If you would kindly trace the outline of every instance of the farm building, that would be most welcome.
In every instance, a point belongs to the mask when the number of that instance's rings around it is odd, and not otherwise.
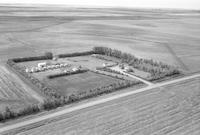
[[[124,71],[129,72],[133,72],[133,69],[128,66],[127,65],[124,69]]]
[[[80,69],[77,68],[76,67],[72,68],[72,71],[76,71]]]
[[[28,67],[27,69],[26,67],[25,72],[28,73],[29,71]]]
[[[90,55],[93,57],[94,57],[98,56],[95,54]]]
[[[105,67],[109,64],[106,63],[101,64],[104,66],[102,67]]]
[[[57,61],[58,60],[58,56],[54,56],[52,60]]]
[[[38,67],[42,67],[47,66],[47,63],[45,62],[41,63],[38,63]]]
[[[31,71],[32,73],[36,71],[35,68],[31,68]]]

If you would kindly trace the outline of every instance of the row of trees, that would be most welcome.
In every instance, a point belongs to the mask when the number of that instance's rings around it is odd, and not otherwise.
[[[17,58],[11,59],[15,62],[17,63],[20,62],[31,61],[42,60],[46,60],[54,58],[53,57],[53,53],[49,52],[46,52],[45,55],[41,56],[27,57]]]
[[[27,107],[17,111],[12,110],[8,107],[5,108],[5,111],[1,112],[0,115],[0,122],[3,121],[5,121],[9,119],[13,119],[18,117],[27,115],[37,113],[41,110],[40,109],[39,105],[31,105]]]
[[[88,71],[88,69],[80,69],[80,70],[68,72],[64,73],[66,72],[54,74],[52,75],[51,75],[46,76],[50,79],[56,78],[57,77],[66,76],[76,74],[83,73]]]
[[[88,98],[104,94],[113,92],[114,91],[118,91],[116,90],[127,88],[132,86],[135,85],[139,84],[141,82],[136,81],[122,80],[120,81],[119,81],[115,83],[105,86],[100,87],[93,89],[88,90],[90,91],[83,91],[79,93],[76,95],[74,95],[74,97],[76,100]]]
[[[146,59],[138,58],[133,55],[128,53],[124,53],[118,50],[105,47],[94,47],[93,49],[94,53],[104,55],[111,56],[120,59],[122,63],[128,63],[130,67],[131,66],[137,69],[147,72],[149,72],[151,75],[149,80],[156,80],[161,79],[167,76],[169,76],[181,74],[181,72],[176,68],[168,65],[161,62],[157,62],[152,60],[153,59]]]
[[[0,122],[2,122],[11,119],[17,118],[19,117],[37,113],[44,110],[49,110],[54,109],[61,106],[75,102],[77,102],[81,100],[93,97],[107,93],[108,93],[121,89],[133,86],[134,85],[139,84],[139,82],[130,81],[126,80],[121,80],[121,81],[105,86],[92,89],[88,91],[83,91],[79,93],[72,94],[68,96],[65,96],[60,98],[48,99],[43,102],[45,103],[30,105],[22,109],[17,111],[15,110],[13,110],[7,107],[6,106],[5,111],[0,113]]]
[[[33,114],[40,112],[44,110],[50,110],[66,104],[70,103],[70,102],[69,98],[63,98],[57,99],[53,98],[55,99],[48,99],[43,102],[45,103],[35,104],[29,105],[23,108],[24,109],[17,110],[13,110],[8,107],[6,107],[4,111],[0,112],[0,122],[3,122],[7,120],[17,118],[19,117],[28,115]]]
[[[58,55],[59,58],[72,57],[78,56],[82,56],[94,54],[94,52],[92,51],[87,51],[83,52],[77,52],[73,53],[61,54]]]

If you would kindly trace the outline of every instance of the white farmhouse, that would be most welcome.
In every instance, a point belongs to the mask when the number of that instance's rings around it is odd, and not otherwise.
[[[45,62],[41,63],[38,63],[38,67],[40,68],[46,66],[48,64]]]

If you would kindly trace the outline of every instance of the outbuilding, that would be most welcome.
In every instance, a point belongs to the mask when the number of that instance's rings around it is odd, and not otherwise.
[[[103,67],[106,67],[108,64],[107,63],[103,63]]]
[[[79,69],[75,67],[71,69],[73,70],[71,71],[77,71]]]
[[[28,73],[29,71],[28,67],[27,69],[26,67],[25,72]]]
[[[38,67],[43,67],[47,65],[47,63],[45,62],[41,63],[38,63]]]

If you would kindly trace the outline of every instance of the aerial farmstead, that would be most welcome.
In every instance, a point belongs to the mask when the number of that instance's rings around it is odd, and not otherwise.
[[[0,135],[63,135],[67,134],[82,135],[103,135],[146,134],[150,135],[154,134],[161,135],[200,135],[200,91],[199,87],[200,79],[199,69],[200,65],[200,50],[199,46],[200,40],[200,14],[199,10],[147,9],[103,8],[56,7],[43,5],[39,6],[27,5],[23,7],[18,5],[10,5],[6,4],[1,6],[0,15],[0,31],[1,31],[0,42]]]
[[[19,58],[9,59],[7,63],[9,67],[13,69],[18,74],[28,82],[35,86],[39,90],[36,90],[44,96],[45,101],[42,105],[44,110],[51,109],[67,104],[80,101],[85,99],[112,92],[127,88],[144,87],[152,84],[159,80],[163,80],[163,79],[181,75],[180,71],[174,67],[165,64],[160,62],[156,62],[152,60],[139,59],[132,55],[118,50],[104,47],[94,47],[93,50],[85,52],[78,52],[70,54],[60,54],[56,56],[49,52],[43,56],[39,56],[23,58]],[[39,109],[38,111],[41,111],[36,104],[36,106],[33,106]],[[18,115],[24,115],[23,113]]]

